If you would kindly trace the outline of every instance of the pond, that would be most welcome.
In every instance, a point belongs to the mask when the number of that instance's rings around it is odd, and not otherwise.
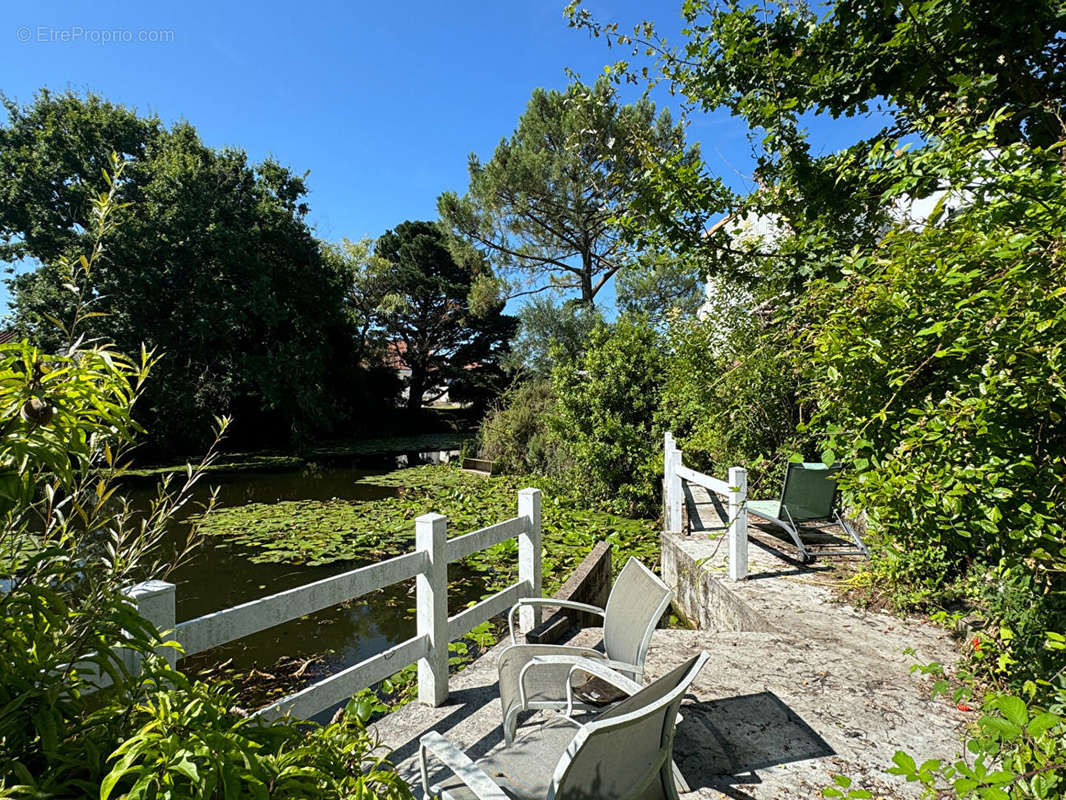
[[[182,671],[194,676],[225,662],[238,672],[271,672],[278,660],[320,658],[327,673],[333,673],[380,652],[414,635],[414,579],[366,596],[275,627],[178,662]],[[208,536],[193,557],[168,577],[176,586],[177,621],[183,621],[357,568],[368,561],[348,560],[317,566],[252,562],[242,548],[224,537]],[[412,464],[446,462],[451,454],[446,451],[360,459],[352,465],[259,473],[210,473],[197,489],[197,500],[205,501],[212,487],[218,486],[218,507],[233,507],[254,503],[267,504],[297,500],[375,500],[397,495],[397,487],[373,485],[372,478]],[[448,601],[452,615],[485,592],[485,581],[456,564],[451,569],[456,579],[463,579]],[[147,486],[130,491],[131,501],[143,507],[155,491]],[[176,519],[169,534],[175,542],[184,538],[187,522]]]

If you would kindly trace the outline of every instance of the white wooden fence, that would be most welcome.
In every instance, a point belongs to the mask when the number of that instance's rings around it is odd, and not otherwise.
[[[708,491],[728,497],[728,566],[730,579],[741,580],[747,576],[748,565],[747,512],[747,471],[741,467],[729,467],[727,481],[698,472],[683,465],[681,450],[677,449],[672,433],[666,432],[664,439],[664,532],[680,532],[682,528],[682,505],[684,501],[683,480],[706,488]]]
[[[175,585],[155,580],[135,586],[131,593],[142,615],[151,620],[161,631],[171,631],[188,656],[412,578],[416,580],[417,635],[255,712],[269,719],[286,714],[306,718],[344,700],[414,662],[418,663],[418,700],[437,707],[448,697],[448,645],[477,625],[508,610],[519,597],[541,596],[541,493],[531,487],[518,492],[518,516],[450,540],[447,536],[447,517],[434,513],[416,518],[416,551],[177,624],[175,620]],[[519,541],[519,576],[516,582],[454,616],[447,614],[448,564],[514,537]],[[540,607],[524,607],[520,613],[520,624],[525,631],[540,623]],[[177,653],[171,648],[163,650],[173,662]]]

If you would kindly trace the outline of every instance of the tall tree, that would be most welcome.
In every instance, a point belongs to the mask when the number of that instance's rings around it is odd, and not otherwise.
[[[408,409],[421,409],[427,391],[434,387],[456,383],[467,391],[481,380],[499,376],[499,360],[505,354],[516,325],[514,318],[503,314],[503,301],[486,302],[479,294],[480,280],[490,276],[490,268],[486,259],[457,258],[449,247],[448,237],[435,222],[407,221],[381,235],[375,246],[375,255],[388,266],[377,272],[378,289],[382,298],[376,313],[378,326],[393,345],[393,353],[411,370],[408,382]]]
[[[437,201],[442,220],[461,236],[485,248],[498,268],[518,280],[513,293],[529,293],[551,288],[579,290],[581,302],[592,305],[597,294],[618,271],[633,263],[638,248],[614,220],[636,194],[639,175],[649,154],[687,157],[681,127],[674,124],[667,110],[656,115],[655,105],[646,99],[631,105],[620,105],[610,81],[600,79],[592,88],[575,82],[564,92],[536,89],[512,137],[501,140],[489,162],[483,164],[474,153],[469,159],[470,187],[465,197],[445,192]]]
[[[170,128],[94,97],[41,93],[30,107],[8,104],[9,124],[0,131],[0,233],[6,243],[5,258],[27,257],[50,264],[60,255],[77,253],[90,198],[108,187],[100,168],[115,150],[129,160],[117,194],[126,205],[115,213],[116,229],[88,287],[94,310],[106,315],[90,320],[89,335],[105,336],[126,352],[137,352],[143,343],[162,355],[138,412],[154,443],[170,450],[200,446],[215,415],[232,414],[236,421],[231,435],[260,443],[323,431],[344,409],[338,374],[351,369],[354,355],[342,305],[344,283],[323,259],[306,223],[303,180],[275,162],[250,164],[243,151],[205,147],[191,125],[181,122]],[[71,296],[55,268],[43,266],[12,281],[14,317],[19,328],[44,346],[53,346],[47,316],[63,318]]]
[[[692,113],[725,110],[747,122],[752,132],[760,189],[742,202],[729,194],[720,178],[690,164],[681,168],[669,159],[651,166],[641,202],[659,210],[657,230],[646,235],[684,253],[701,253],[707,268],[750,284],[764,283],[769,293],[798,292],[811,277],[840,278],[841,254],[875,245],[890,221],[884,197],[893,184],[870,180],[887,156],[906,159],[910,152],[902,144],[934,140],[946,115],[973,130],[997,116],[989,145],[1001,147],[1017,141],[1044,147],[1064,138],[1062,104],[1066,86],[1066,6],[1052,0],[940,0],[924,3],[859,0],[826,3],[824,8],[785,2],[750,3],[698,0],[678,4],[685,28],[681,42],[667,42],[650,19],[626,33],[616,24],[597,20],[575,0],[567,8],[571,24],[632,51],[633,62],[618,61],[609,71],[617,80],[665,80]],[[791,233],[764,256],[732,245],[728,236],[705,236],[708,226],[736,206],[785,221]],[[885,122],[882,131],[829,155],[812,151],[803,126],[804,116],[865,117]],[[906,190],[919,198],[937,189],[940,176],[915,174]],[[650,54],[655,64],[640,63]]]
[[[533,297],[521,309],[518,314],[519,326],[508,360],[511,367],[534,377],[547,378],[559,361],[576,361],[583,355],[590,333],[604,322],[600,309],[586,305],[575,299],[558,304],[552,296]]]

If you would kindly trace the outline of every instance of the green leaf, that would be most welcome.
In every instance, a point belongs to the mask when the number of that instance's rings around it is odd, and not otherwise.
[[[185,776],[195,783],[198,783],[200,779],[199,771],[196,763],[185,757],[180,760],[171,767],[173,771]]]
[[[1004,740],[1012,740],[1018,738],[1021,734],[1023,728],[1005,719],[994,716],[986,716],[979,719],[979,724],[989,732]]]
[[[1029,718],[1027,706],[1024,701],[1017,697],[1013,696],[1004,696],[997,699],[994,704],[1003,714],[1006,718],[1019,727],[1026,725]]]
[[[910,755],[898,749],[893,756],[893,761],[902,772],[902,774],[911,775],[917,771],[916,763]]]
[[[1047,712],[1043,712],[1038,714],[1031,719],[1026,727],[1029,734],[1035,737],[1039,736],[1056,725],[1062,723],[1063,719],[1058,715]]]

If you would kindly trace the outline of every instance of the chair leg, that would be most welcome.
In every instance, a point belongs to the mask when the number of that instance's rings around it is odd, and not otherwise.
[[[689,793],[691,789],[671,759],[662,766],[657,782],[662,789],[661,800],[679,800],[679,793]],[[646,791],[642,798],[648,798],[650,793]]]
[[[800,559],[802,563],[810,563],[814,559],[805,547],[799,534],[798,527],[794,521],[792,520],[787,508],[783,508],[786,514],[789,514],[790,522],[779,521],[780,526],[788,532],[793,540],[800,554]]]
[[[690,793],[692,790],[677,766],[676,763],[671,760],[670,764],[672,772],[672,784],[676,792],[683,793]]]
[[[841,527],[845,531],[849,534],[851,538],[856,545],[868,560],[870,557],[868,548],[851,526],[843,518],[839,511],[835,511],[835,517],[837,522]]]
[[[516,707],[511,709],[509,713],[506,714],[502,728],[503,728],[504,739],[507,746],[513,744],[517,726],[517,718],[522,708]]]

